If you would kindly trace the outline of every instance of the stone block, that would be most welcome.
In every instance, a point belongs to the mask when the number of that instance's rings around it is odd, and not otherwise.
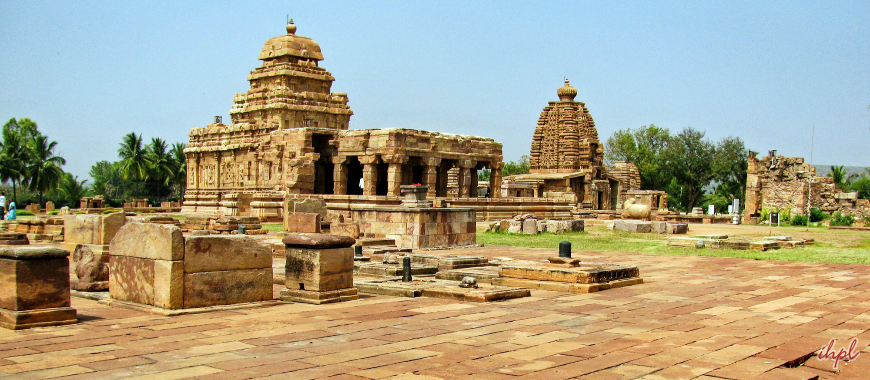
[[[99,233],[99,241],[94,242],[94,244],[109,244],[115,236],[118,231],[126,222],[126,215],[122,212],[117,212],[104,215],[101,215],[101,227]]]
[[[211,235],[209,236],[190,236],[185,239],[184,256],[184,272],[189,273],[251,269],[271,268],[272,264],[271,248],[261,244],[252,238],[241,235]]]
[[[545,220],[538,220],[536,223],[536,228],[538,232],[543,232],[547,231],[547,225],[549,222]]]
[[[101,244],[99,235],[101,220],[101,215],[81,214],[64,215],[64,222],[65,232],[64,241],[69,243],[92,244]]]
[[[115,299],[149,305],[169,309],[178,309],[183,308],[183,296],[184,266],[182,261],[171,261],[112,255],[110,262],[109,281],[110,296]]]
[[[687,234],[688,230],[688,224],[686,223],[668,223],[667,229],[667,233],[670,234]]]
[[[625,220],[617,220],[614,224],[614,230],[636,233],[648,233],[652,231],[651,222],[647,221]]]
[[[356,239],[360,237],[360,228],[358,224],[354,223],[331,223],[330,228],[330,234],[334,235],[350,237],[351,238]]]
[[[111,256],[120,256],[144,258],[158,260],[176,261],[184,259],[184,241],[181,230],[177,227],[172,225],[145,223],[129,223],[121,226],[110,245]]]
[[[313,233],[321,233],[321,215],[316,213],[291,212],[286,214],[285,216],[283,229],[288,232]]]
[[[555,233],[562,233],[566,231],[568,226],[568,223],[564,221],[548,221],[546,225],[546,232]]]
[[[0,308],[17,311],[26,310],[66,307],[70,307],[70,292],[68,251],[59,248],[47,247],[25,247],[11,248],[5,247],[0,249]],[[13,252],[23,252],[30,255],[15,256]],[[48,254],[40,255],[49,250]]]
[[[70,308],[70,279],[68,251],[55,247],[1,247],[0,252],[0,326],[10,329],[21,329],[35,327],[68,324],[77,322],[75,309]]]
[[[183,277],[183,308],[193,308],[271,300],[273,296],[271,258],[269,268],[185,273]]]
[[[337,248],[319,249],[286,247],[286,263],[285,267],[286,279],[285,283],[287,288],[293,290],[320,291],[330,291],[353,287],[353,249],[349,247],[345,248]]]
[[[652,232],[662,234],[666,234],[668,230],[667,222],[661,221],[652,221],[651,224],[651,228]]]
[[[327,209],[325,200],[316,198],[289,198],[288,202],[290,206],[285,212],[308,213],[315,213],[323,217],[327,214]]]
[[[510,233],[521,233],[523,230],[523,221],[512,220],[510,221],[509,222],[509,227],[507,231]]]
[[[566,221],[567,225],[567,230],[573,232],[580,232],[584,231],[585,227],[585,221],[581,219],[576,219],[578,220],[570,220]]]
[[[527,219],[523,221],[522,226],[522,232],[525,234],[536,234],[538,233],[537,224],[537,220],[533,219]]]
[[[502,220],[498,222],[498,230],[504,232],[508,232],[511,222],[510,220]]]

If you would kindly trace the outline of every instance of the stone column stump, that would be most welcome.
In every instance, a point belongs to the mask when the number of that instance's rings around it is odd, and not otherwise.
[[[0,326],[15,330],[36,327],[77,323],[76,310],[70,307],[70,280],[68,251],[57,247],[1,247],[0,252]]]
[[[353,288],[353,276],[354,254],[352,246],[356,241],[351,237],[320,234],[297,234],[284,237],[283,241],[286,250],[285,287],[280,293],[280,299],[285,302],[298,302],[316,304],[322,304],[354,300],[359,298],[357,289]]]

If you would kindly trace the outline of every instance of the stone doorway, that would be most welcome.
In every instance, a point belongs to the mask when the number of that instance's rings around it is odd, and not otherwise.
[[[335,152],[335,147],[329,144],[333,138],[333,135],[312,134],[312,145],[315,153],[319,154],[319,158],[315,163],[314,189],[313,190],[314,194],[333,194],[334,186],[334,164],[331,162]]]
[[[360,162],[357,156],[352,156],[348,159],[347,168],[347,179],[346,194],[351,195],[363,195],[363,189],[360,185],[361,180],[363,177],[363,166]]]

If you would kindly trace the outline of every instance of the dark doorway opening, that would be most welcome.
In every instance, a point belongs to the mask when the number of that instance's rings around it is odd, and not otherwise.
[[[335,155],[335,147],[329,144],[333,140],[333,135],[316,134],[312,134],[312,144],[314,151],[320,155],[318,159],[315,163],[314,194],[333,194],[334,186],[334,165],[331,158]]]
[[[380,195],[385,196],[388,194],[388,171],[389,163],[381,163],[376,166],[377,173],[377,178],[376,195]]]
[[[349,158],[347,165],[347,195],[363,195],[363,190],[360,184],[361,180],[363,177],[363,166],[355,155]]]

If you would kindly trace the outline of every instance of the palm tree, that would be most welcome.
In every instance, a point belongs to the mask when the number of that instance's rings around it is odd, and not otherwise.
[[[144,180],[148,178],[148,164],[147,153],[143,146],[141,135],[137,136],[133,131],[131,133],[124,136],[118,152],[121,159],[120,171],[124,179],[132,176],[135,179]]]
[[[187,179],[186,166],[186,157],[183,150],[187,147],[185,143],[174,143],[170,152],[172,158],[173,168],[172,181],[177,188],[179,193],[179,200],[183,197],[184,192],[186,188]]]
[[[851,182],[858,176],[854,174],[848,175],[843,165],[839,166],[831,166],[831,172],[827,175],[833,178],[833,181],[836,187],[843,191],[847,191]]]
[[[172,157],[167,150],[167,145],[165,141],[159,138],[153,138],[147,148],[146,159],[148,160],[149,172],[148,178],[157,182],[167,185],[170,183],[173,173]]]
[[[54,154],[54,150],[57,144],[55,141],[49,141],[47,137],[42,135],[38,135],[28,142],[29,160],[27,167],[30,176],[25,181],[31,191],[37,191],[39,194],[39,203],[41,206],[43,199],[43,194],[47,191],[57,188],[63,176],[63,172],[61,168],[66,162],[64,158]]]
[[[28,176],[28,169],[25,163],[29,160],[27,147],[22,141],[21,137],[10,124],[15,120],[13,119],[4,126],[2,131],[3,141],[0,145],[0,179],[4,182],[11,181],[13,186],[13,196],[12,200],[17,202],[17,189],[16,185]]]

